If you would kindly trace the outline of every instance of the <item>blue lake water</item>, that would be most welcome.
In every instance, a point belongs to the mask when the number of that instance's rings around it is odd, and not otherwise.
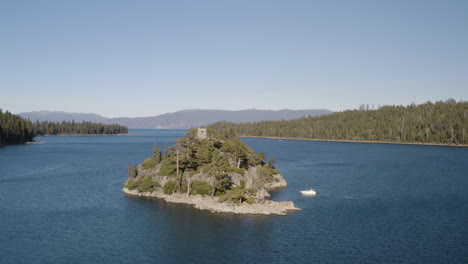
[[[134,135],[118,136],[73,136],[37,137],[46,144],[9,146],[0,148],[0,263],[282,263],[468,263],[468,148],[327,142],[296,141],[246,138],[242,140],[257,151],[276,158],[277,167],[290,185],[286,188],[272,194],[274,200],[291,200],[303,210],[284,216],[253,216],[212,213],[198,210],[186,205],[176,205],[153,199],[139,199],[126,196],[121,191],[126,175],[127,162],[135,165],[151,155],[153,144],[155,140],[162,148],[184,134],[185,130],[133,130]],[[298,191],[313,187],[319,192],[316,197],[302,197]]]

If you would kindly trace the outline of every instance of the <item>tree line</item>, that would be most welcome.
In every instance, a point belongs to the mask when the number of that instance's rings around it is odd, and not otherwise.
[[[129,133],[127,127],[116,124],[112,124],[108,125],[100,123],[85,122],[79,123],[75,123],[74,121],[52,122],[45,121],[41,122],[37,121],[33,123],[29,119],[25,119],[19,116],[0,109],[0,145],[17,144],[25,143],[29,141],[32,141],[34,136],[41,135],[75,134],[90,135],[88,134],[109,135]]]
[[[23,143],[26,143],[27,141],[31,141],[35,134],[34,126],[30,120],[23,119],[22,117],[13,114],[7,111],[3,112],[0,108],[0,146],[3,145]]]
[[[406,106],[384,106],[376,110],[350,110],[317,117],[305,117],[293,120],[283,121],[265,121],[249,123],[238,123],[220,122],[210,125],[209,128],[216,129],[224,129],[231,127],[242,136],[276,137],[334,140],[365,141],[377,141],[411,143],[463,144],[468,144],[468,102],[464,101],[457,102],[453,98],[445,101],[427,102],[419,105],[413,104]]]
[[[76,123],[73,121],[51,122],[45,121],[41,122],[37,121],[34,123],[34,127],[36,135],[50,135],[73,134],[86,135],[93,134],[102,135],[106,135],[125,134],[129,132],[126,126],[116,124],[112,124],[106,125],[107,124],[88,122]]]

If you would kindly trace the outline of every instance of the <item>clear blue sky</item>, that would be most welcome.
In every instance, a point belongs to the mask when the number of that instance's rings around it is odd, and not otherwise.
[[[73,112],[92,112],[111,117],[122,116],[149,116],[185,109],[203,108],[236,110],[249,108],[270,109],[300,109],[325,108],[336,111],[356,108],[361,104],[400,104],[421,103],[429,100],[468,99],[468,1],[377,1],[293,1],[224,1],[220,0],[206,1],[30,1],[13,0],[0,2],[0,107],[16,113],[37,110],[57,110]]]

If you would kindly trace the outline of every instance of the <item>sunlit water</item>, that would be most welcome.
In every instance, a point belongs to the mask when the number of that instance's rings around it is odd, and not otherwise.
[[[288,187],[272,194],[274,200],[291,200],[303,210],[284,216],[252,216],[212,213],[198,210],[189,206],[169,204],[159,200],[129,198],[121,192],[126,176],[126,163],[135,165],[151,155],[153,144],[155,140],[162,148],[184,134],[184,130],[133,130],[134,135],[122,136],[77,136],[37,137],[46,144],[9,146],[0,148],[0,263],[305,263],[463,263],[468,261],[468,148],[297,141],[245,138],[244,142],[254,148],[276,158],[277,166],[288,182]],[[299,190],[314,188],[319,192],[315,197],[301,197]]]

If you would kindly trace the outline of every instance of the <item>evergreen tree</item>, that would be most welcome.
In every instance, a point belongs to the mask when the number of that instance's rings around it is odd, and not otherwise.
[[[376,110],[366,110],[366,106],[362,105],[359,110],[350,110],[317,117],[305,117],[293,120],[283,121],[265,121],[249,123],[237,123],[219,122],[209,126],[208,129],[216,131],[223,131],[233,129],[242,136],[275,137],[283,137],[313,139],[361,141],[378,141],[412,143],[466,144],[468,144],[468,102],[457,102],[452,99],[444,101],[439,101],[435,103],[429,102],[418,105],[412,104],[408,106],[386,106],[380,107]]]
[[[34,125],[35,133],[39,135],[56,135],[60,134],[69,135],[77,134],[82,135],[88,135],[92,134],[99,135],[107,135],[124,134],[128,133],[127,127],[116,124],[112,124],[108,125],[100,123],[85,122],[79,123],[71,122],[67,121],[57,122],[50,122],[46,121],[40,122],[36,121]]]
[[[32,122],[28,119],[24,119],[7,111],[3,112],[0,108],[0,146],[4,145],[25,143],[32,140],[35,134],[35,131]]]
[[[46,121],[40,122],[36,120],[33,124],[30,119],[25,119],[17,115],[15,115],[7,111],[3,112],[0,108],[0,146],[4,145],[25,143],[29,141],[32,141],[34,136],[41,135],[73,134],[88,134],[109,135],[129,133],[127,127],[116,124],[107,125],[99,123],[86,122],[78,123],[65,121],[61,122],[50,122]]]
[[[208,165],[206,170],[209,174],[213,176],[212,189],[211,196],[214,196],[217,190],[222,189],[228,189],[231,184],[229,176],[227,172],[228,168],[229,168],[229,164],[227,160],[220,151],[216,151],[212,158],[212,162]]]

